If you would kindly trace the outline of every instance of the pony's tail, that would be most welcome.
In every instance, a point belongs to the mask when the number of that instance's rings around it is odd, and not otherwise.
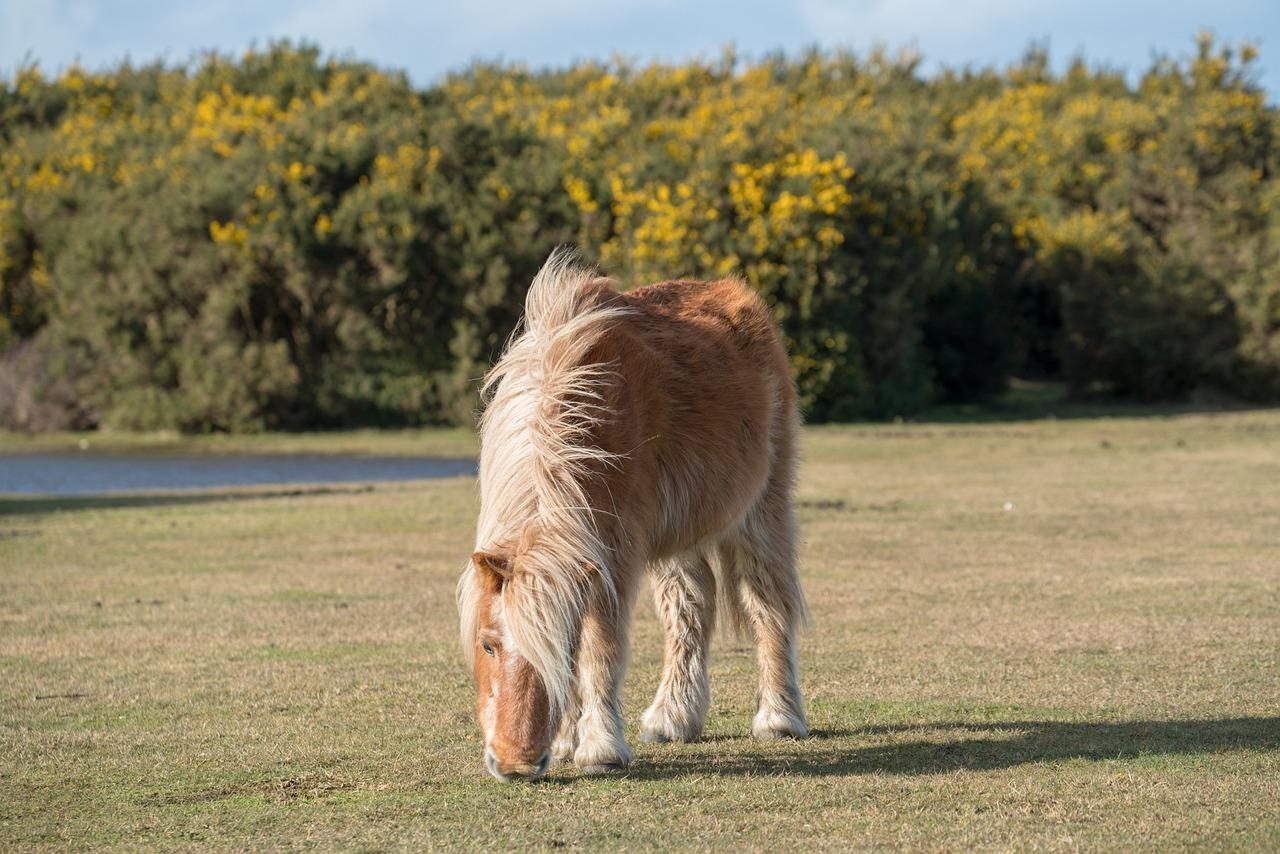
[[[715,608],[717,621],[721,630],[730,638],[737,641],[749,638],[751,633],[750,624],[739,590],[740,578],[735,556],[722,546],[718,551],[716,571],[716,597]]]

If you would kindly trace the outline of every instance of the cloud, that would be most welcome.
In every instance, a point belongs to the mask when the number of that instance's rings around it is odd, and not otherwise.
[[[64,54],[68,45],[82,46],[91,41],[89,37],[100,11],[92,0],[78,0],[74,2],[42,2],[38,0],[7,0],[0,4],[0,70],[10,70],[28,59],[38,61],[50,56]],[[73,53],[63,63],[76,58]]]
[[[358,6],[339,0],[309,0],[295,4],[276,26],[278,33],[305,37],[331,50],[352,52],[360,56],[419,69],[428,67],[440,70],[463,66],[473,59],[506,57],[515,60],[533,56],[560,65],[575,57],[605,55],[609,52],[593,35],[614,29],[640,6],[632,0],[555,0],[537,3],[514,3],[481,0],[465,3],[411,3],[400,0],[371,0]],[[677,8],[677,0],[652,0],[643,7],[650,15]]]
[[[798,8],[808,30],[825,44],[842,43],[862,51],[880,42],[892,48],[911,45],[926,58],[926,71],[942,66],[1001,65],[1019,58],[1032,42],[1047,44],[1058,67],[1078,54],[1090,61],[1135,72],[1146,68],[1155,54],[1189,55],[1196,32],[1210,28],[1223,42],[1261,41],[1264,58],[1280,50],[1280,4],[1272,0],[1224,0],[1208,6],[1200,0],[1079,0],[1071,4],[1039,0],[971,0],[965,3],[958,0],[799,0]]]
[[[799,0],[798,9],[814,37],[822,41],[839,40],[853,42],[882,41],[895,46],[929,35],[946,34],[951,38],[980,36],[1010,22],[1033,16],[1046,4],[1013,0],[971,0],[967,2],[952,0],[922,0],[842,2],[838,0]]]

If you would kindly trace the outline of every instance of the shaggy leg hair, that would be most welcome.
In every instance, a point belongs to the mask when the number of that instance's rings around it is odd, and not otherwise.
[[[573,758],[574,764],[587,773],[605,773],[628,767],[633,756],[624,738],[621,710],[621,685],[627,662],[630,614],[634,599],[636,571],[619,574],[626,582],[617,586],[616,597],[611,600],[603,595],[594,596],[584,622],[579,650],[577,690],[582,710],[576,727],[577,745]]]
[[[649,742],[694,741],[700,737],[709,707],[708,651],[715,618],[715,579],[705,555],[698,550],[652,565],[650,575],[656,609],[666,631],[663,675],[653,702],[642,716],[642,739]]]
[[[581,703],[576,683],[570,693],[562,718],[560,728],[552,744],[551,751],[553,759],[560,762],[569,762],[573,761],[578,742],[577,730],[578,720],[581,714]]]
[[[774,481],[738,531],[722,543],[720,551],[727,592],[736,588],[742,612],[756,640],[759,672],[758,707],[751,732],[756,738],[805,737],[808,732],[798,681],[796,633],[807,616],[795,564],[795,522],[787,488]]]

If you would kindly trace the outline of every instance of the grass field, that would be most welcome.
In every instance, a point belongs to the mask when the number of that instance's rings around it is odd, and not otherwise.
[[[547,848],[850,849],[1280,849],[1280,411],[1170,417],[807,429],[800,489],[804,580],[815,618],[800,657],[813,737],[797,742],[758,743],[748,738],[754,678],[750,645],[725,636],[716,640],[709,738],[695,745],[641,745],[633,729],[658,680],[660,630],[647,604],[639,608],[626,701],[636,764],[626,776],[588,779],[561,765],[540,784],[501,785],[483,773],[470,676],[457,655],[453,585],[471,544],[476,492],[472,480],[88,500],[0,499],[0,848]],[[456,433],[250,439],[251,449],[471,452],[473,439]],[[119,447],[156,447],[157,440],[115,440]],[[6,450],[35,446],[9,437]]]

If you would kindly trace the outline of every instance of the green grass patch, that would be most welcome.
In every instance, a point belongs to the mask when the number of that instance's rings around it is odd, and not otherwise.
[[[1276,487],[1280,412],[990,423],[807,428],[801,481],[802,571],[815,622],[802,641],[801,669],[814,735],[799,742],[757,743],[748,737],[755,684],[751,645],[724,635],[714,645],[712,709],[704,742],[684,746],[636,743],[637,718],[658,682],[661,632],[646,602],[637,611],[625,707],[637,760],[628,774],[596,780],[561,765],[541,784],[501,786],[482,772],[471,679],[457,652],[453,584],[470,548],[477,491],[464,479],[344,489],[254,490],[91,499],[0,499],[0,848],[421,848],[767,849],[1275,849],[1280,843],[1280,494]],[[387,454],[433,433],[255,437],[263,450],[304,446]],[[437,446],[463,448],[469,440],[447,433]]]

